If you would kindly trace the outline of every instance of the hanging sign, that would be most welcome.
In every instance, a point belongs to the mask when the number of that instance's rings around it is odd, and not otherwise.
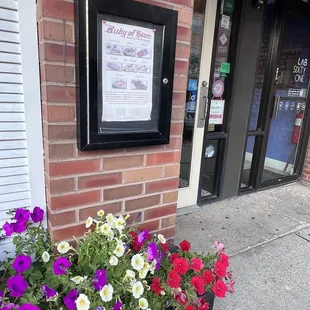
[[[210,124],[220,125],[223,124],[225,102],[225,101],[226,100],[211,100],[210,110],[209,123]]]
[[[224,15],[222,15],[221,22],[221,27],[228,29],[230,29],[230,16]]]
[[[217,55],[225,57],[229,56],[228,55],[229,46],[230,40],[230,30],[222,27],[220,27],[218,33],[217,51]]]
[[[224,85],[223,81],[219,80],[215,81],[212,87],[212,92],[213,96],[217,98],[222,97],[222,96],[224,92]]]
[[[232,14],[234,9],[234,0],[225,0],[224,3],[223,11],[227,13]]]
[[[230,72],[230,63],[226,62],[223,62],[221,63],[220,72],[223,73],[229,74]]]
[[[294,78],[295,82],[299,83],[303,83],[307,82],[305,79],[308,63],[308,59],[306,58],[300,58],[299,56],[297,63],[298,64],[294,66],[293,69]]]

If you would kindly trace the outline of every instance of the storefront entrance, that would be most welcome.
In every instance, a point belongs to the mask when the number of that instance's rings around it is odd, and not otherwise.
[[[310,126],[308,97],[310,82],[310,4],[306,1],[281,0],[255,1],[220,0],[217,5],[212,1],[203,1],[195,0],[192,33],[191,54],[187,90],[187,100],[185,113],[180,178],[179,207],[189,206],[231,197],[243,193],[298,180],[302,173],[308,142]]]

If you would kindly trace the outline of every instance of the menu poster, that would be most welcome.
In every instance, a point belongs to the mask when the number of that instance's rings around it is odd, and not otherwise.
[[[210,110],[209,123],[210,124],[219,125],[223,124],[225,102],[225,101],[226,100],[211,100]]]
[[[106,21],[102,21],[102,109],[102,121],[107,122],[146,121],[151,120],[152,104],[154,49],[155,30],[138,26]]]

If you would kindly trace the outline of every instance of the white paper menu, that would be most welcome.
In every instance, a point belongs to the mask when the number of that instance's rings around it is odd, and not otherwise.
[[[131,25],[118,23],[107,21],[103,21],[102,26],[102,97],[102,121],[110,122],[115,121],[146,121],[151,119],[152,103],[153,76],[154,46],[155,30]]]

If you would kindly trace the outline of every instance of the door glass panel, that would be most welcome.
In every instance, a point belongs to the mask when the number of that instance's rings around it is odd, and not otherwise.
[[[183,139],[181,158],[181,162],[179,184],[180,189],[189,186],[194,138],[195,120],[197,109],[197,96],[200,67],[200,61],[201,57],[204,23],[204,19],[205,1],[195,0],[194,5],[193,23],[191,41],[188,80],[186,92],[186,104],[184,120]]]
[[[251,186],[250,181],[251,174],[253,170],[252,169],[253,158],[255,142],[255,137],[253,136],[249,136],[248,138],[245,155],[244,164],[241,177],[241,188],[245,188]]]
[[[310,67],[310,42],[309,38],[310,28],[310,20],[290,13],[285,14],[285,24],[279,53],[274,107],[264,167],[262,181],[272,180],[276,179],[280,180],[284,176],[295,174],[294,166],[295,168],[296,154],[298,149],[300,137],[307,101],[309,87]]]

